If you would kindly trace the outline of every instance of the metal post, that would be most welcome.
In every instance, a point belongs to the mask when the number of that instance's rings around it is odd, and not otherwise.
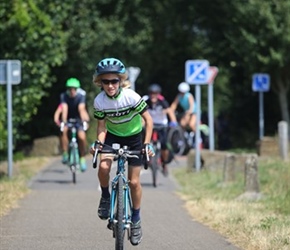
[[[12,177],[13,167],[13,151],[12,132],[13,134],[12,125],[12,81],[10,71],[11,73],[11,61],[9,60],[7,60],[6,77],[7,75],[7,128],[8,138],[7,142],[8,148],[8,177]]]
[[[209,131],[209,147],[210,151],[214,151],[214,147],[215,143],[214,139],[214,114],[213,97],[214,93],[213,92],[213,86],[214,82],[208,84],[208,107],[209,113],[208,113]]]
[[[195,163],[196,171],[200,171],[200,161],[201,157],[200,146],[200,128],[199,130],[200,122],[200,118],[201,114],[200,110],[201,104],[201,88],[199,84],[196,84],[195,87],[195,94],[197,109],[196,125],[195,138]]]
[[[264,107],[263,92],[261,91],[259,91],[259,139],[261,140],[264,136]]]
[[[279,145],[279,149],[281,158],[286,161],[288,158],[288,125],[286,121],[281,121],[278,123],[278,127]]]

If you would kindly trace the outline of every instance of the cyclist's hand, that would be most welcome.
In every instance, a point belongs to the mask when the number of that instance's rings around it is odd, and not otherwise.
[[[87,130],[89,127],[89,125],[87,121],[83,121],[83,125],[82,123],[83,127],[83,130],[86,131],[87,131]]]
[[[60,125],[60,131],[63,132],[65,126],[65,122],[61,122]]]
[[[90,151],[89,149],[90,154],[94,155],[94,154],[96,150],[96,147],[99,151],[100,150],[104,147],[100,144],[96,144],[96,142],[95,142],[91,144]]]
[[[174,121],[176,122],[170,121],[169,123],[169,127],[177,127],[178,126],[178,122]]]
[[[145,144],[144,145],[144,153],[146,154],[146,158],[148,155],[148,157],[152,157],[156,154],[155,153],[154,149],[152,145],[148,143],[147,143]]]

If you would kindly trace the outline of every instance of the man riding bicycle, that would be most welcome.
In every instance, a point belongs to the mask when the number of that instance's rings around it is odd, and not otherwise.
[[[166,163],[168,162],[169,156],[169,150],[167,144],[167,126],[177,126],[177,123],[175,115],[169,107],[167,100],[161,95],[162,90],[159,84],[151,84],[148,89],[148,98],[146,102],[148,106],[148,110],[153,120],[154,127],[155,127],[158,133],[158,137],[161,144],[162,171],[165,176],[169,175]],[[169,116],[170,121],[168,125],[168,120],[167,116]]]
[[[85,171],[87,167],[85,158],[84,158],[86,150],[86,135],[85,130],[87,129],[89,120],[89,115],[86,109],[85,99],[85,95],[82,91],[78,91],[80,88],[80,83],[78,79],[74,78],[67,79],[66,86],[67,90],[61,94],[60,98],[61,102],[61,116],[62,124],[66,125],[69,119],[76,119],[78,122],[77,129],[78,141],[80,153],[80,167],[81,171]],[[66,164],[68,160],[68,142],[69,144],[68,132],[69,130],[67,126],[64,126],[61,135],[61,144],[63,153],[62,158],[62,163]]]
[[[153,125],[152,118],[147,110],[147,106],[145,102],[136,92],[129,88],[125,88],[124,84],[127,77],[125,66],[121,61],[115,58],[105,58],[98,63],[93,78],[93,82],[103,90],[97,95],[94,101],[94,116],[97,120],[97,140],[111,146],[116,142],[122,146],[130,146],[130,150],[140,150],[144,147],[148,148],[149,154],[153,156],[154,152],[150,143]],[[132,245],[137,245],[141,242],[142,236],[140,213],[142,190],[140,181],[140,177],[142,162],[142,158],[128,158],[128,176],[133,206],[132,215],[131,235],[130,240]],[[98,171],[98,175],[102,193],[98,210],[98,216],[104,220],[109,218],[110,212],[110,195],[109,188],[110,172],[113,159],[107,155],[101,155]],[[142,118],[144,119],[146,132],[144,146],[142,143]],[[93,147],[90,153],[94,153]]]

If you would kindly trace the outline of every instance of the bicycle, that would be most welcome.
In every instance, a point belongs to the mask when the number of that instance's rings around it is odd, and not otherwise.
[[[128,236],[128,240],[130,239],[131,217],[131,212],[133,207],[132,202],[129,184],[129,180],[125,177],[125,165],[128,158],[138,158],[143,152],[139,150],[129,150],[128,146],[120,147],[120,144],[114,143],[112,147],[95,140],[94,146],[95,152],[93,158],[93,168],[97,168],[97,154],[110,154],[113,156],[113,160],[117,162],[117,169],[115,177],[114,177],[111,182],[110,213],[107,227],[113,231],[113,238],[115,238],[115,250],[124,250],[124,244],[125,232],[127,231]],[[147,158],[145,162],[145,170],[147,167],[148,153],[146,153]],[[98,150],[98,145],[102,146],[102,148]]]
[[[178,127],[173,127],[169,129],[168,136],[168,141],[172,146],[173,152],[178,155],[187,155],[190,150],[191,149],[195,147],[195,133],[188,127],[184,128],[180,126],[176,126]],[[204,148],[208,148],[208,126],[204,124],[200,124],[201,137],[200,146]],[[181,116],[182,118],[183,113],[177,115],[178,121],[180,121]]]
[[[153,131],[151,139],[151,143],[154,149],[155,153],[155,155],[150,159],[149,164],[150,169],[151,167],[152,174],[153,186],[156,187],[157,187],[157,175],[162,163],[161,152],[161,143],[159,140],[158,131],[165,128],[167,129],[167,126],[163,125],[154,125]]]
[[[77,139],[77,126],[78,122],[77,119],[74,119],[70,118],[67,123],[61,123],[61,129],[59,130],[63,131],[64,126],[67,126],[71,132],[71,136],[68,148],[68,161],[67,163],[71,171],[72,175],[72,180],[75,185],[76,183],[76,172],[79,170],[80,166],[80,157]]]

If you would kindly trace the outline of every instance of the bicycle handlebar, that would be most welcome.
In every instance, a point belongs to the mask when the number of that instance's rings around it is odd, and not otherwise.
[[[63,132],[65,126],[69,127],[67,128],[77,127],[75,126],[81,122],[77,119],[71,118],[66,122],[61,122],[60,127],[60,131]],[[84,121],[82,122],[83,128],[83,129],[85,132],[88,128],[88,125],[86,121]]]
[[[100,142],[99,140],[95,141],[94,146],[95,152],[93,156],[93,168],[96,168],[97,166],[97,155],[100,154],[112,154],[116,157],[114,157],[114,161],[118,159],[119,156],[125,156],[126,160],[128,158],[139,158],[139,156],[137,155],[144,154],[143,150],[129,150],[127,145],[120,148],[115,148],[109,145]],[[99,148],[98,149],[98,145],[102,146],[103,147],[107,147],[107,149]],[[147,160],[144,165],[145,165],[145,169],[147,169]],[[148,155],[148,152],[146,152],[146,155]]]

